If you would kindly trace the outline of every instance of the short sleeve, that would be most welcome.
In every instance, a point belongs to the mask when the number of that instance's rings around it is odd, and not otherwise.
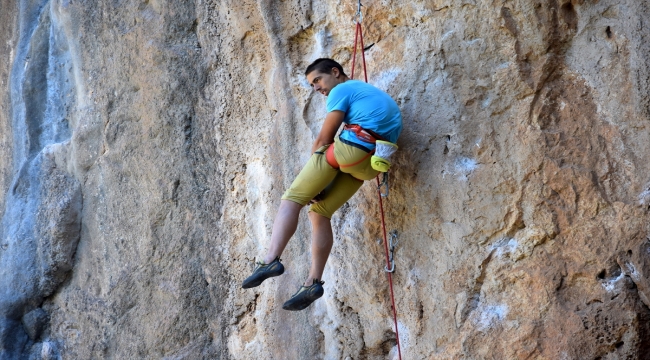
[[[341,86],[345,84],[339,84],[332,89],[329,94],[327,98],[326,107],[328,113],[337,110],[346,113],[348,112],[350,105],[350,95],[345,86]]]

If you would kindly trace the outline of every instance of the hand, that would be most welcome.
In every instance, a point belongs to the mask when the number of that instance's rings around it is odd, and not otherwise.
[[[318,194],[308,203],[312,204],[315,204],[323,200],[323,196],[322,192]]]

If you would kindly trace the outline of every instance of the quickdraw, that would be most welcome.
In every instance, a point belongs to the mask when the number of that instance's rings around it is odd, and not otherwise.
[[[378,190],[380,194],[381,197],[388,197],[389,193],[388,174],[390,173],[386,172],[383,175],[381,183],[378,184]],[[384,191],[382,193],[382,189],[383,187]]]
[[[391,232],[390,244],[389,248],[390,254],[389,260],[391,267],[385,266],[384,269],[387,272],[392,273],[395,271],[394,252],[397,245],[399,241],[398,240],[397,231],[395,230]]]

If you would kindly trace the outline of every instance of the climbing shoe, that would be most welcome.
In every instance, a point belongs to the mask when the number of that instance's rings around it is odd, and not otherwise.
[[[256,287],[260,285],[263,281],[271,277],[279,276],[284,273],[284,266],[280,262],[280,258],[276,257],[271,263],[267,264],[261,262],[257,262],[257,265],[252,275],[249,276],[242,284],[242,288],[246,289]]]
[[[312,285],[308,286],[302,286],[288,301],[283,304],[283,309],[293,311],[297,311],[302,310],[309,306],[313,302],[322,296],[324,292],[322,285],[325,283],[314,278]]]

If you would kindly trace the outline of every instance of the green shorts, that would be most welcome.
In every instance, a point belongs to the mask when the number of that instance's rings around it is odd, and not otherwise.
[[[314,153],[294,181],[289,189],[287,189],[282,198],[306,206],[316,195],[321,194],[321,200],[310,206],[310,210],[328,218],[332,217],[333,213],[352,197],[362,184],[364,180],[369,180],[377,176],[379,172],[371,168],[371,156],[364,150],[342,143],[337,137],[334,144],[334,155],[341,168],[336,169],[329,165],[326,159],[325,151],[330,145],[323,146]]]

